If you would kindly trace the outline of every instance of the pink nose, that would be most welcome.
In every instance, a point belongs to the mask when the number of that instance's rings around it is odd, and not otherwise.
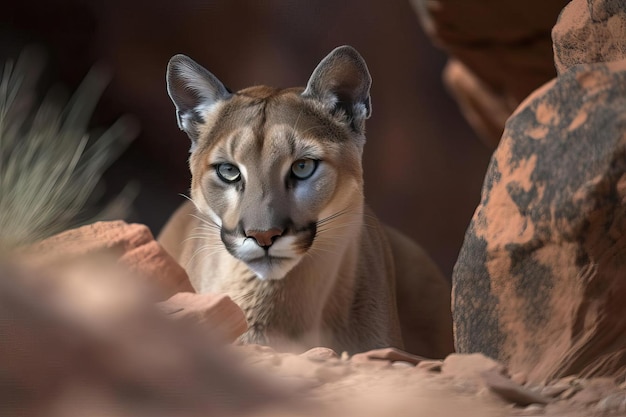
[[[246,231],[246,237],[250,237],[254,238],[259,246],[263,247],[267,247],[271,246],[276,239],[282,235],[283,231],[277,228],[273,228],[265,231],[256,230],[252,230]]]

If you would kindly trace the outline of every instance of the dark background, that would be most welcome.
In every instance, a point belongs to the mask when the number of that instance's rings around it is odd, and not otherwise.
[[[482,181],[490,153],[465,123],[453,101],[444,90],[440,77],[445,58],[422,33],[417,16],[408,1],[383,2],[378,0],[318,0],[302,2],[245,0],[111,1],[59,1],[53,0],[5,5],[0,16],[0,58],[16,57],[23,46],[35,43],[44,47],[48,58],[42,89],[54,83],[61,83],[73,90],[95,62],[105,64],[113,71],[113,79],[94,116],[94,125],[109,125],[120,115],[130,113],[141,123],[141,134],[104,178],[109,194],[116,194],[129,180],[138,180],[141,189],[128,220],[147,224],[156,235],[169,215],[183,200],[179,193],[187,193],[190,176],[186,166],[188,139],[177,127],[173,108],[165,89],[165,66],[174,53],[185,53],[209,69],[234,91],[257,83],[283,87],[304,85],[315,66],[334,47],[344,44],[353,45],[366,58],[373,80],[372,95],[373,115],[368,124],[368,140],[364,157],[366,200],[384,221],[402,230],[422,244],[449,278],[468,223],[479,200]]]

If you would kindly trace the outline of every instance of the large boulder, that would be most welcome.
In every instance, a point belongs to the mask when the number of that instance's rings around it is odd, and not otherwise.
[[[508,121],[500,145],[494,154],[485,179],[481,200],[468,229],[453,275],[453,312],[457,352],[480,352],[508,363],[511,372],[526,372],[531,380],[545,380],[571,374],[626,376],[626,305],[626,191],[626,62],[623,52],[626,32],[603,37],[605,43],[591,42],[581,34],[597,33],[595,27],[606,29],[607,21],[622,25],[626,2],[574,0],[564,11],[554,31],[556,59],[560,76],[527,98]]]
[[[424,28],[434,41],[453,57],[444,72],[444,80],[456,98],[464,114],[474,129],[491,145],[496,146],[500,138],[506,118],[528,94],[555,76],[550,37],[550,31],[561,9],[567,4],[567,0],[531,0],[522,2],[511,0],[411,0],[420,17]]]

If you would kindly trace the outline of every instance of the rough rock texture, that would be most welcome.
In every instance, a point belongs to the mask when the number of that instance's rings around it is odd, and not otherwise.
[[[595,0],[588,2],[573,1],[561,14],[557,25],[553,28],[552,35],[554,43],[554,61],[558,73],[562,73],[574,65],[616,61],[623,59],[626,55],[626,11],[623,0]]]
[[[526,372],[530,381],[548,380],[572,374],[626,376],[626,303],[626,204],[626,60],[613,61],[626,36],[605,38],[606,44],[591,44],[597,49],[590,52],[584,42],[578,54],[560,40],[593,33],[595,25],[602,27],[608,22],[620,22],[626,8],[625,2],[573,0],[564,13],[553,33],[570,35],[555,38],[555,47],[561,67],[559,77],[530,96],[510,118],[499,146],[494,154],[485,179],[481,202],[468,229],[453,275],[453,314],[455,322],[455,341],[458,352],[480,352],[507,363],[512,372]],[[571,30],[571,14],[580,14],[583,9],[593,16],[602,16],[602,20],[586,19],[592,28]],[[598,63],[568,67],[562,63],[575,56]],[[566,51],[569,57],[564,61],[558,51]],[[610,63],[602,63],[604,50]]]
[[[445,81],[459,102],[462,111],[472,126],[492,147],[498,144],[504,125],[503,114],[509,115],[526,96],[555,75],[550,38],[550,30],[556,21],[559,12],[567,4],[567,0],[534,0],[528,1],[498,0],[411,0],[427,33],[455,59],[449,63],[445,73]]]
[[[119,260],[120,265],[129,269],[133,276],[139,278],[155,287],[161,300],[167,298],[178,292],[194,292],[186,273],[183,269],[156,241],[147,227],[140,224],[128,224],[122,221],[112,221],[108,222],[99,222],[64,232],[44,240],[21,251],[22,255],[30,257],[30,262],[41,265],[52,266],[61,266],[81,258],[94,258],[100,256],[110,256]]]

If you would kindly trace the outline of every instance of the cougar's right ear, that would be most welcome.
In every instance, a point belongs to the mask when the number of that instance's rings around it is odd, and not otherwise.
[[[179,128],[187,133],[192,141],[192,150],[198,138],[197,125],[203,123],[202,115],[205,111],[219,101],[227,99],[233,94],[213,74],[187,56],[179,54],[172,57],[168,64],[166,78],[168,93],[176,108],[176,114]]]

